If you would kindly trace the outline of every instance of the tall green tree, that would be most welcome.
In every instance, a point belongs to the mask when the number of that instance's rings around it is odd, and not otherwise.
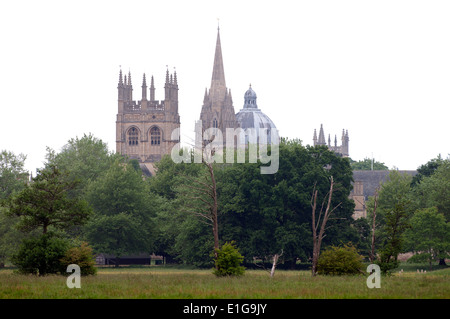
[[[276,174],[260,174],[259,163],[234,164],[224,168],[222,175],[218,176],[219,194],[221,202],[223,232],[222,239],[228,241],[235,240],[248,263],[254,256],[269,261],[276,254],[281,254],[285,264],[295,265],[296,259],[307,260],[312,254],[311,219],[311,200],[314,184],[317,185],[318,194],[322,197],[329,191],[329,179],[332,175],[337,183],[333,198],[333,207],[340,203],[339,207],[334,211],[336,219],[329,220],[329,233],[324,242],[328,244],[356,238],[356,232],[350,227],[354,204],[348,197],[351,188],[352,174],[348,160],[338,156],[324,147],[303,147],[300,141],[283,139],[279,149],[279,168]]]
[[[16,155],[14,153],[4,150],[0,151],[0,205],[2,200],[8,198],[11,194],[22,189],[27,181],[30,174],[24,168],[26,156],[22,154]]]
[[[7,204],[9,210],[7,214],[18,216],[19,220],[18,227],[23,231],[28,232],[37,229],[42,229],[43,234],[47,233],[50,227],[57,229],[64,230],[74,225],[81,225],[85,223],[92,212],[86,201],[76,198],[69,197],[68,193],[76,187],[76,182],[67,181],[67,173],[52,165],[40,170],[38,174],[27,187],[9,198]]]
[[[378,262],[384,273],[396,267],[398,263],[397,259],[399,253],[403,251],[403,234],[409,226],[408,221],[414,211],[411,198],[411,183],[412,177],[407,174],[403,174],[396,170],[393,170],[389,172],[388,180],[381,184],[377,193],[376,219],[373,219],[374,203],[374,198],[371,198],[368,203],[368,222],[374,231],[375,241],[375,249],[379,256]],[[375,227],[372,222],[376,223]]]
[[[3,149],[0,153],[0,265],[4,265],[18,248],[21,241],[24,239],[25,235],[17,230],[15,226],[18,221],[18,217],[7,216],[8,209],[5,202],[11,195],[22,190],[26,185],[29,179],[29,174],[24,168],[26,156],[22,154],[17,155],[12,152]]]
[[[423,178],[429,177],[434,174],[434,173],[437,169],[443,162],[441,155],[439,155],[435,158],[430,160],[425,164],[421,165],[417,170],[417,174],[413,177],[411,184],[412,187],[414,187],[420,183]]]
[[[416,211],[410,220],[411,228],[407,230],[405,234],[406,242],[405,244],[409,250],[416,252],[421,257],[429,263],[431,271],[433,260],[439,259],[437,260],[448,258],[450,255],[450,224],[442,213],[439,213],[437,207],[432,207]]]
[[[94,211],[94,216],[85,228],[85,235],[89,242],[97,253],[103,252],[111,253],[119,257],[126,253],[146,252],[150,253],[152,249],[152,243],[154,239],[154,225],[153,218],[159,204],[157,195],[152,195],[148,189],[148,185],[142,176],[141,172],[136,171],[131,164],[121,160],[116,160],[112,166],[102,175],[88,185],[86,192],[86,198]]]
[[[67,142],[59,153],[52,149],[48,148],[46,157],[49,165],[54,165],[63,170],[68,172],[67,177],[69,181],[77,181],[76,188],[70,192],[75,196],[79,196],[84,195],[90,182],[94,181],[105,173],[121,155],[109,151],[107,144],[102,141],[91,134],[87,135],[85,134],[80,138],[76,137],[71,139]]]
[[[449,222],[450,218],[450,160],[446,159],[441,161],[440,165],[435,169],[431,175],[422,177],[418,184],[414,186],[413,193],[417,209],[418,208],[422,208],[437,207],[438,211],[444,215]]]

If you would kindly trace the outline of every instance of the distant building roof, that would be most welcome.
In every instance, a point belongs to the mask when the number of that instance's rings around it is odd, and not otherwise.
[[[388,170],[353,170],[353,178],[356,183],[358,181],[363,183],[363,193],[366,199],[370,196],[374,196],[376,188],[380,186],[380,184],[388,180],[389,175],[390,171]],[[414,170],[399,170],[398,172],[401,174],[408,174],[414,177],[418,172]]]

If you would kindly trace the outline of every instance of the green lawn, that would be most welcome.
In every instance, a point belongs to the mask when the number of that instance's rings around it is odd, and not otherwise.
[[[277,270],[274,278],[270,278],[268,272],[260,270],[247,270],[244,276],[236,278],[216,278],[210,270],[192,270],[155,266],[144,268],[115,268],[99,269],[97,276],[81,277],[81,289],[66,287],[66,277],[54,275],[42,277],[19,275],[8,269],[0,270],[0,299],[16,298],[21,299],[43,298],[48,299],[105,299],[114,298],[137,299],[173,299],[200,299],[207,298],[240,299],[244,298],[257,299],[339,298],[388,299],[396,298],[409,299],[450,299],[450,268],[424,273],[417,273],[415,269],[405,270],[401,274],[397,272],[390,276],[381,276],[381,288],[369,289],[366,284],[366,276],[342,276],[338,277],[320,276],[312,278],[310,271],[289,271]]]

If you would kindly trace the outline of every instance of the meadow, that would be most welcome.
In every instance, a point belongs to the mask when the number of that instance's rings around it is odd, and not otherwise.
[[[0,299],[203,299],[207,298],[224,299],[377,299],[450,299],[450,268],[441,269],[418,274],[413,266],[401,273],[395,272],[389,276],[381,276],[381,288],[368,288],[366,282],[367,276],[320,276],[312,277],[310,271],[277,270],[274,277],[270,278],[268,272],[261,270],[247,270],[243,277],[228,277],[218,278],[209,270],[186,269],[158,266],[141,268],[100,268],[95,276],[81,277],[81,288],[67,288],[66,277],[61,275],[52,275],[41,277],[30,275],[20,275],[9,269],[0,269]]]

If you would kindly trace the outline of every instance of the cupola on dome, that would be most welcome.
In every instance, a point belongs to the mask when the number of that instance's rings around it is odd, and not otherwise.
[[[267,139],[267,143],[278,143],[278,137],[277,141],[271,141],[271,133],[273,130],[277,137],[278,136],[278,132],[276,127],[272,120],[258,108],[257,101],[256,103],[257,96],[255,92],[250,85],[249,89],[245,92],[244,97],[244,107],[236,115],[237,120],[239,123],[241,128],[245,130],[248,129],[255,129],[256,134],[259,142],[260,135],[265,131],[261,129],[266,129]]]

